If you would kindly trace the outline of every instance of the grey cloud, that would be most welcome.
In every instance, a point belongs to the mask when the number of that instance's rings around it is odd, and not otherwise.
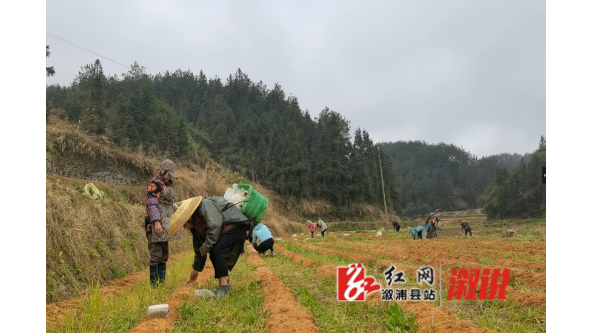
[[[352,129],[360,127],[368,131],[374,141],[423,140],[432,143],[445,142],[462,146],[479,156],[505,152],[524,153],[535,149],[540,135],[545,134],[545,1],[421,1],[344,1],[324,2],[304,1],[282,2],[256,1],[244,2],[144,1],[128,2],[106,1],[91,3],[72,1],[47,1],[47,30],[93,51],[127,65],[137,61],[153,74],[179,68],[205,72],[208,77],[220,76],[223,80],[239,68],[254,81],[263,81],[270,89],[277,81],[287,93],[297,97],[301,108],[309,110],[314,117],[326,106],[350,119]],[[45,63],[56,68],[57,76],[47,79],[47,83],[69,84],[81,66],[94,61],[97,57],[48,36],[52,54]],[[101,59],[106,74],[122,74],[127,69]]]

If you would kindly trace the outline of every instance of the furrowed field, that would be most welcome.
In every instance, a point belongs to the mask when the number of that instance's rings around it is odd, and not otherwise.
[[[155,291],[149,285],[147,271],[141,271],[113,281],[106,286],[96,286],[83,293],[82,297],[46,305],[47,331],[52,332],[384,332],[544,332],[546,328],[546,262],[545,219],[496,221],[486,221],[483,215],[457,215],[452,213],[442,215],[443,229],[438,232],[438,238],[413,241],[407,228],[422,225],[422,221],[404,221],[399,234],[385,225],[381,236],[377,236],[377,230],[363,230],[371,224],[359,223],[360,230],[341,230],[340,222],[331,224],[324,239],[318,232],[313,240],[307,233],[288,234],[276,237],[276,257],[261,257],[249,247],[231,274],[233,290],[230,296],[219,300],[196,298],[193,290],[216,287],[212,266],[208,263],[195,286],[185,286],[193,258],[193,252],[176,252],[172,258],[165,285]],[[416,269],[430,265],[436,269],[436,280],[433,288],[437,290],[436,301],[417,301],[393,302],[381,301],[381,290],[368,295],[365,302],[338,302],[336,290],[336,267],[360,262],[366,267],[366,276],[373,276],[382,287],[387,287],[384,272],[392,265],[405,273],[406,283],[394,288],[417,288]],[[507,300],[447,300],[451,270],[456,269],[510,268],[510,281],[506,291]],[[166,303],[171,307],[168,319],[145,319],[148,305]],[[459,219],[466,219],[472,224],[473,238],[460,236]],[[439,265],[442,265],[442,308],[439,304]],[[504,234],[509,228],[515,231],[514,237],[508,238]]]

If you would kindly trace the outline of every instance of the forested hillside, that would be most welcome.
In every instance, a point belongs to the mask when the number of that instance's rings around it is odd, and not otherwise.
[[[356,203],[383,206],[378,150],[366,131],[357,128],[352,138],[349,121],[337,112],[325,108],[313,119],[308,111],[301,109],[296,97],[286,95],[278,83],[270,90],[261,82],[252,82],[248,76],[239,70],[224,81],[217,77],[208,79],[203,72],[178,71],[152,75],[147,74],[144,68],[135,63],[129,72],[120,77],[104,75],[100,61],[84,66],[70,86],[51,85],[47,87],[48,112],[74,123],[91,133],[105,136],[123,148],[143,152],[149,156],[166,154],[177,157],[203,156],[207,150],[213,159],[250,179],[261,183],[281,195],[323,200],[335,206],[340,207]],[[387,205],[390,212],[399,211],[399,202],[391,160],[385,155],[381,155]]]
[[[359,128],[353,131],[348,120],[340,114],[326,107],[315,118],[306,110],[302,110],[295,96],[287,96],[279,84],[270,89],[261,82],[254,82],[240,69],[224,81],[218,77],[208,78],[201,70],[198,74],[180,70],[152,75],[146,73],[145,68],[134,63],[129,71],[121,76],[104,76],[100,60],[83,67],[70,86],[50,85],[46,90],[48,113],[77,124],[90,133],[104,136],[124,149],[152,156],[168,156],[180,158],[198,159],[209,156],[222,165],[289,198],[325,201],[335,207],[344,207],[356,204],[384,207],[379,164],[381,160],[388,210],[404,216],[424,214],[438,208],[445,210],[458,210],[478,207],[480,194],[491,195],[493,186],[484,194],[488,185],[494,180],[497,168],[504,167],[507,173],[530,163],[531,154],[520,155],[507,153],[479,158],[454,144],[430,144],[420,141],[373,143],[368,132]]]

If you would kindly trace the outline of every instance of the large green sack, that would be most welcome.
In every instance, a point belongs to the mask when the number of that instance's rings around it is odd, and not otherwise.
[[[241,207],[241,212],[249,218],[255,218],[259,222],[261,221],[266,210],[268,206],[269,202],[265,197],[254,189],[251,185],[247,184],[237,184],[238,188],[247,191],[244,201]]]

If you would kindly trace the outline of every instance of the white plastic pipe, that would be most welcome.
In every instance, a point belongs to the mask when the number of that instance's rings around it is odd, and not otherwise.
[[[169,312],[169,308],[168,304],[158,304],[160,305],[155,305],[149,306],[147,316],[150,318],[165,318],[167,317]]]

